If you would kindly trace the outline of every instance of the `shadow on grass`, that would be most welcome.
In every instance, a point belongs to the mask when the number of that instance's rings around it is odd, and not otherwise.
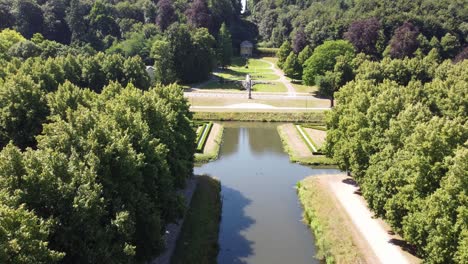
[[[242,233],[255,223],[255,220],[245,214],[245,207],[251,203],[251,200],[247,198],[239,191],[223,185],[222,188],[222,199],[223,203],[222,208],[222,218],[219,239],[220,249],[218,257],[218,263],[228,264],[233,263],[248,263],[242,258],[247,258],[253,254],[252,241],[248,240]]]

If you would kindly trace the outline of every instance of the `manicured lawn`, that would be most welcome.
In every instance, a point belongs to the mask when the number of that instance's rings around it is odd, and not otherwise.
[[[255,84],[253,87],[253,91],[258,92],[287,92],[287,90],[285,86],[281,83],[272,83],[270,84]]]
[[[181,264],[192,263],[207,264],[215,263],[219,249],[218,242],[219,225],[221,214],[221,198],[220,194],[221,186],[219,180],[206,176],[199,176],[197,179],[197,186],[192,198],[191,204],[186,216],[174,253],[171,260],[172,264]]]
[[[299,83],[292,83],[296,91],[296,92],[301,93],[315,93],[318,89],[318,87],[314,86],[309,86]]]
[[[242,90],[238,83],[231,83],[233,82],[225,83],[220,83],[216,81],[212,81],[214,82],[210,82],[199,88],[204,89],[219,89],[226,90],[224,89],[237,90]]]
[[[257,68],[259,69],[264,68],[268,69],[270,68],[270,64],[261,60],[262,59],[250,59],[248,64],[249,68],[255,69]]]
[[[276,64],[278,60],[278,58],[274,57],[263,57],[262,59],[273,63]]]

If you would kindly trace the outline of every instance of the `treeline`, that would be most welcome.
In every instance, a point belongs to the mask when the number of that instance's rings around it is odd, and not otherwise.
[[[181,216],[183,204],[177,190],[184,186],[186,178],[192,176],[195,134],[191,126],[191,114],[181,88],[176,85],[152,86],[143,62],[138,56],[126,58],[119,54],[72,55],[43,58],[39,56],[25,59],[4,53],[0,73],[0,195],[0,263],[140,263],[150,260],[164,249],[163,237],[166,225]],[[4,30],[0,35],[20,36],[17,32]]]
[[[100,51],[110,47],[114,41],[126,38],[133,33],[138,32],[147,25],[154,25],[161,31],[165,31],[173,22],[188,23],[196,27],[207,27],[211,33],[217,33],[222,23],[230,24],[236,33],[242,34],[243,27],[240,18],[241,4],[240,0],[197,0],[193,1],[185,0],[172,1],[168,0],[128,0],[107,1],[65,0],[42,1],[32,0],[0,0],[0,7],[0,29],[9,28],[15,29],[27,38],[31,38],[36,33],[40,33],[47,39],[56,41],[65,44],[88,44]]]
[[[59,56],[84,54],[91,55],[101,52],[108,54],[120,54],[126,57],[139,56],[146,65],[154,65],[156,70],[155,81],[167,84],[175,82],[191,83],[205,80],[217,65],[225,65],[221,58],[232,56],[233,52],[238,52],[239,43],[246,39],[254,40],[256,36],[256,27],[251,23],[242,19],[240,13],[241,5],[239,0],[215,0],[175,1],[167,0],[113,1],[61,0],[47,1],[25,0],[0,0],[0,29],[6,29],[7,34],[0,34],[0,59],[7,60],[12,57],[23,59],[40,56],[44,58]],[[7,29],[15,30],[21,36],[13,36]]]
[[[260,38],[264,45],[278,47],[285,41],[292,41],[304,35],[308,43],[313,49],[327,40],[333,40],[342,39],[352,24],[367,20],[374,17],[379,24],[377,49],[377,53],[383,53],[396,30],[406,22],[411,22],[418,30],[415,34],[421,34],[421,42],[431,42],[434,37],[439,40],[448,33],[462,46],[466,45],[468,32],[465,0],[422,0],[418,1],[398,0],[326,0],[322,1],[298,0],[248,0],[251,18],[258,26]],[[367,42],[366,38],[371,36],[367,36],[362,40]]]
[[[327,117],[327,125],[328,129],[326,150],[338,163],[341,169],[350,171],[361,187],[363,195],[376,215],[382,217],[407,241],[416,248],[417,253],[424,258],[424,263],[468,263],[468,180],[468,93],[468,61],[464,60],[455,64],[448,60],[440,63],[429,55],[423,58],[385,59],[379,62],[364,60],[356,63],[355,78],[342,87],[336,94],[337,104]]]
[[[383,33],[384,27],[375,17],[352,22],[343,35],[344,39],[328,40],[315,47],[310,43],[304,31],[299,29],[292,42],[286,41],[282,44],[277,54],[279,67],[283,69],[286,75],[297,81],[302,81],[307,85],[318,85],[318,95],[330,98],[332,107],[334,92],[354,78],[354,70],[358,68],[361,62],[365,60],[378,61],[390,59],[419,58],[420,60],[427,57],[424,61],[429,63],[442,61],[447,59],[458,62],[468,58],[468,47],[462,48],[461,41],[454,35],[447,33],[439,39],[434,35],[429,42],[417,26],[410,22],[404,22],[401,26],[397,27],[388,42],[384,41]]]

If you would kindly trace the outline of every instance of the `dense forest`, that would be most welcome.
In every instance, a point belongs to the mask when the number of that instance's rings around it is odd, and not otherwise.
[[[407,59],[385,59],[380,62],[365,61],[357,68],[355,79],[344,86],[336,93],[337,104],[328,117],[327,151],[339,164],[342,169],[348,170],[361,186],[363,195],[376,215],[382,217],[415,248],[416,252],[428,263],[466,263],[468,259],[468,166],[468,119],[468,60],[454,64],[448,60],[439,64],[430,57]]]
[[[255,27],[240,17],[241,2],[235,0],[217,1],[178,1],[162,0],[158,1],[16,0],[0,0],[0,136],[0,263],[144,263],[157,256],[165,247],[163,240],[166,225],[178,219],[184,210],[179,191],[193,172],[195,136],[188,104],[180,87],[174,82],[189,83],[205,80],[216,65],[226,65],[235,50],[233,45],[245,39],[255,39]],[[147,72],[147,65],[155,66],[154,79]]]
[[[242,40],[249,40],[267,47],[278,47],[278,65],[294,80],[319,87],[318,95],[329,98],[334,108],[327,117],[328,135],[326,152],[355,177],[372,210],[385,219],[409,242],[427,263],[468,263],[468,126],[468,62],[468,5],[466,0],[373,1],[365,0],[318,1],[292,0],[250,0],[245,14],[241,14],[241,0],[133,0],[125,1],[61,0],[0,0],[0,188],[0,263],[144,263],[164,250],[163,235],[166,225],[180,217],[183,207],[178,191],[192,174],[195,136],[188,104],[178,83],[188,84],[206,80],[216,66],[227,66]],[[154,77],[147,73],[146,66],[154,66]]]
[[[12,29],[19,33],[23,38],[13,38],[4,35],[0,37],[0,60],[8,60],[8,57],[18,57],[22,59],[39,56],[45,58],[70,54],[93,55],[100,51],[109,54],[120,54],[126,57],[139,56],[146,65],[155,65],[156,72],[155,77],[157,82],[168,84],[173,82],[188,83],[203,81],[220,61],[224,53],[238,52],[239,43],[245,39],[254,40],[257,34],[255,25],[241,17],[241,0],[197,0],[193,1],[183,0],[174,1],[170,0],[110,1],[76,0],[57,0],[47,1],[25,0],[0,0],[0,29]],[[219,32],[223,24],[228,30],[230,45],[222,41],[224,36]]]
[[[291,79],[318,86],[318,95],[329,98],[334,109],[327,116],[328,137],[325,152],[337,161],[341,169],[349,171],[360,186],[364,197],[376,215],[383,218],[410,244],[410,248],[423,258],[425,263],[468,263],[468,118],[468,2],[464,0],[454,1],[389,1],[282,1],[261,0],[249,2],[250,19],[258,25],[260,46],[278,47],[278,64]]]

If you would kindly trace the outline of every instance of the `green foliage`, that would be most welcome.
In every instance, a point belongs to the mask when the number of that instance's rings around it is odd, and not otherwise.
[[[22,42],[26,40],[21,34],[13,30],[9,29],[5,29],[0,32],[0,59],[6,59],[10,57],[7,57],[8,53],[7,52],[12,46],[18,43]]]
[[[42,128],[42,124],[45,120],[48,114],[48,110],[44,91],[40,89],[38,85],[34,83],[29,76],[20,74],[9,77],[0,87],[0,146],[4,147],[9,141],[13,141],[14,144],[22,148],[35,145],[35,141],[34,136],[40,133]]]
[[[285,41],[281,46],[276,55],[278,58],[277,64],[279,68],[283,68],[283,66],[287,58],[291,52],[292,50],[291,46],[289,42]]]
[[[190,29],[186,26],[175,23],[168,28],[166,32],[166,38],[162,40],[157,40],[153,45],[151,53],[155,61],[155,78],[157,82],[168,83],[179,81],[183,83],[193,83],[202,81],[207,79],[215,64],[216,55],[215,52],[215,41],[206,28]]]
[[[324,75],[326,71],[330,71],[334,68],[337,56],[344,56],[348,58],[354,58],[354,49],[352,45],[348,42],[343,40],[339,40],[335,41],[327,41],[323,44],[317,47],[314,51],[311,57],[305,62],[304,66],[303,75],[303,79],[306,85],[315,85],[315,78],[320,75]]]
[[[225,23],[223,23],[220,29],[218,37],[217,45],[218,51],[217,49],[218,57],[218,62],[221,66],[221,67],[225,68],[226,66],[231,64],[231,59],[233,55],[232,42],[232,40],[230,32]]]
[[[357,72],[356,79],[341,88],[336,97],[339,103],[327,116],[328,133],[327,137],[326,150],[338,163],[341,168],[349,170],[361,186],[363,194],[372,210],[379,216],[384,217],[388,223],[410,243],[415,246],[419,255],[428,263],[459,263],[461,259],[466,258],[465,238],[468,226],[466,222],[466,194],[467,186],[465,180],[466,176],[466,143],[468,139],[467,114],[467,93],[463,92],[468,84],[466,77],[468,73],[466,61],[453,64],[449,61],[440,64],[428,57],[399,60],[385,59],[381,62],[363,62]]]
[[[302,67],[298,60],[298,56],[293,52],[291,52],[283,65],[283,69],[285,74],[289,77],[293,79],[301,79],[302,73]]]
[[[52,263],[57,263],[63,258],[64,254],[49,249],[47,240],[50,231],[51,221],[45,221],[36,216],[33,212],[26,209],[24,204],[17,206],[8,206],[3,199],[7,199],[2,192],[2,202],[0,202],[0,262],[7,264]],[[13,148],[10,144],[9,148]]]
[[[299,51],[298,57],[298,61],[301,66],[303,66],[306,61],[311,57],[313,53],[311,48],[309,47],[311,46],[306,46],[300,53]]]
[[[378,58],[388,45],[397,28],[408,21],[418,26],[419,32],[429,40],[435,36],[439,38],[449,33],[456,37],[463,47],[467,41],[466,37],[468,30],[465,13],[466,13],[464,1],[457,1],[443,0],[439,1],[425,0],[414,2],[405,0],[337,1],[333,0],[313,1],[281,1],[260,0],[249,2],[251,15],[250,19],[258,25],[259,31],[259,42],[278,48],[285,41],[293,41],[297,33],[304,29],[307,42],[313,49],[328,40],[336,40],[347,37],[355,45],[358,52],[364,52]]]
[[[32,262],[49,263],[61,259],[67,263],[137,263],[149,260],[164,249],[162,237],[165,225],[180,216],[182,205],[176,191],[192,173],[195,135],[191,127],[189,107],[179,86],[159,86],[144,92],[129,84],[126,88],[113,81],[99,94],[79,88],[67,81],[56,92],[48,94],[47,101],[52,114],[39,137],[36,150],[28,149],[23,153],[9,144],[0,154],[0,193],[7,195],[5,200],[14,198],[16,202],[10,206],[13,213],[24,213],[23,232],[30,232],[34,239],[22,241],[20,236],[17,242],[23,248],[5,248],[4,254],[0,256],[9,259],[26,254]],[[31,86],[30,90],[39,88],[24,76],[5,82],[10,85],[14,80],[23,87]],[[15,226],[0,230],[15,232]],[[36,94],[28,94],[30,101]],[[0,215],[4,209],[0,205]],[[25,263],[31,262],[25,258]]]

